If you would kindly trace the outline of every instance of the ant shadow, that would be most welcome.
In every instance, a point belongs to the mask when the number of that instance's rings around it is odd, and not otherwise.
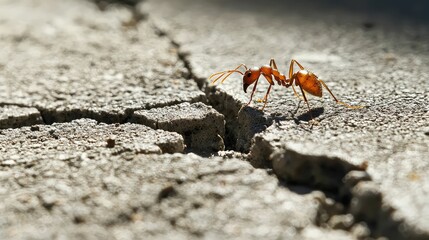
[[[308,122],[312,120],[316,117],[317,117],[321,116],[324,112],[324,108],[323,107],[313,108],[306,112],[297,116],[296,117],[297,113],[301,106],[300,106],[302,101],[299,101],[295,110],[294,111],[290,111],[291,113],[292,119],[290,120],[294,120],[295,124],[297,124],[297,125],[302,121]]]
[[[324,108],[322,107],[313,108],[310,110],[297,116],[298,110],[300,109],[301,101],[297,103],[297,105],[296,109],[292,111],[289,111],[290,115],[286,115],[282,114],[283,115],[272,116],[272,118],[273,122],[280,123],[280,121],[290,120],[294,120],[295,124],[299,125],[301,121],[308,122],[315,119],[317,117],[321,116],[324,112]],[[261,114],[263,114],[262,111]]]
[[[322,107],[317,107],[319,108],[314,108],[310,110],[305,113],[298,115],[298,116],[293,118],[296,124],[299,124],[300,121],[305,121],[307,122],[316,118],[317,117],[321,116],[324,112],[324,108]]]
[[[320,116],[324,113],[324,108],[322,107],[313,108],[308,111],[297,116],[298,110],[300,109],[301,101],[297,104],[297,108],[293,111],[289,111],[290,114],[273,115],[269,116],[266,115],[263,110],[258,109],[248,106],[243,107],[239,112],[238,115],[242,112],[248,114],[248,116],[252,119],[259,119],[258,122],[262,119],[269,120],[270,122],[274,122],[279,123],[282,121],[288,120],[292,120],[297,124],[298,124],[303,121],[308,122]],[[267,124],[270,125],[272,124]]]

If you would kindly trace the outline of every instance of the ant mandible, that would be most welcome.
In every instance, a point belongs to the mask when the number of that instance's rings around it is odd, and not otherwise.
[[[286,87],[287,88],[291,86],[294,92],[294,95],[299,98],[304,100],[310,112],[310,107],[305,92],[318,97],[322,97],[322,86],[326,88],[326,89],[337,103],[346,106],[347,108],[356,109],[363,108],[363,106],[353,106],[338,100],[325,83],[313,73],[307,70],[298,62],[296,60],[292,59],[290,63],[288,79],[287,77],[279,72],[274,59],[271,59],[269,65],[264,65],[261,67],[255,67],[248,69],[245,64],[241,64],[234,69],[219,72],[212,74],[209,78],[209,80],[213,79],[215,76],[220,75],[211,82],[213,84],[222,78],[221,83],[222,83],[234,72],[240,73],[243,77],[243,89],[246,94],[248,88],[252,83],[254,85],[249,102],[244,107],[249,105],[251,103],[260,75],[263,75],[270,85],[263,99],[258,99],[258,102],[264,102],[263,111],[268,101],[268,96],[274,83],[275,79],[278,84]],[[302,95],[302,99],[298,94],[294,87],[293,83],[300,88]],[[300,70],[294,73],[294,64],[297,64]],[[246,70],[244,73],[237,69],[243,66]]]

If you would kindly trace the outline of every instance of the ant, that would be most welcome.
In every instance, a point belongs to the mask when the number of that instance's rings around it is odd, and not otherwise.
[[[209,78],[209,80],[213,79],[215,76],[220,75],[211,82],[213,84],[223,77],[221,84],[234,72],[240,73],[243,77],[243,89],[245,93],[250,85],[254,84],[254,85],[249,102],[242,107],[248,106],[251,103],[260,75],[263,75],[270,85],[263,99],[258,99],[257,102],[264,102],[263,111],[268,101],[268,96],[273,85],[275,85],[274,80],[279,84],[287,88],[291,86],[294,92],[294,95],[300,99],[305,101],[310,112],[310,107],[305,92],[318,97],[322,97],[322,86],[327,90],[336,102],[338,104],[342,104],[348,108],[355,109],[363,108],[363,106],[353,106],[338,100],[325,83],[325,82],[320,79],[313,73],[305,69],[300,63],[293,59],[291,59],[288,78],[279,72],[274,59],[271,59],[269,65],[264,65],[260,67],[255,67],[248,69],[245,64],[241,64],[234,69],[219,72],[212,74]],[[293,85],[294,84],[300,88],[303,97],[299,96]],[[294,73],[294,64],[297,64],[300,70]],[[237,69],[243,66],[246,70],[244,73]]]

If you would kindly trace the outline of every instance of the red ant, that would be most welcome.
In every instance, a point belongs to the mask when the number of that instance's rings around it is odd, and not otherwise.
[[[338,100],[331,91],[326,84],[313,73],[305,69],[300,63],[293,59],[291,61],[289,69],[289,75],[287,79],[285,75],[280,73],[274,60],[272,58],[269,65],[265,65],[259,68],[255,67],[248,69],[245,64],[241,64],[232,70],[228,70],[215,73],[208,78],[211,79],[218,75],[220,75],[211,82],[214,83],[223,77],[221,84],[234,72],[240,73],[243,77],[243,89],[246,94],[248,86],[254,83],[254,86],[248,103],[244,107],[250,104],[260,76],[262,74],[270,84],[266,93],[263,99],[258,99],[258,102],[264,102],[263,111],[267,103],[269,94],[271,89],[274,84],[273,77],[277,82],[278,84],[287,87],[292,86],[295,96],[304,100],[310,112],[309,104],[305,92],[318,97],[322,97],[322,86],[326,88],[326,89],[337,103],[352,109],[356,109],[363,108],[363,106],[352,106]],[[293,83],[300,88],[303,98],[300,97],[294,88]],[[300,70],[295,73],[293,69],[295,63],[299,66]],[[244,73],[238,70],[241,66],[247,70]]]

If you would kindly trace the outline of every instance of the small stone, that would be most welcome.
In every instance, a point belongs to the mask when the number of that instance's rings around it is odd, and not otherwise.
[[[30,130],[33,131],[39,131],[40,129],[40,127],[38,125],[34,125],[30,127]]]
[[[115,138],[108,138],[106,141],[107,144],[106,145],[107,148],[111,148],[115,147],[116,143],[116,142]]]
[[[354,222],[354,219],[352,215],[351,214],[348,214],[344,215],[335,215],[331,217],[328,223],[329,226],[334,229],[338,229],[347,230],[351,228]]]
[[[158,202],[160,202],[164,199],[177,195],[177,193],[176,189],[172,186],[168,186],[164,188],[159,192],[158,197]]]
[[[80,224],[85,223],[85,218],[84,216],[76,215],[78,216],[74,216],[73,221],[75,224]]]
[[[370,231],[368,227],[365,223],[364,223],[361,222],[354,225],[351,230],[352,234],[358,239],[367,239],[370,235]]]
[[[16,165],[16,161],[12,160],[4,160],[6,161],[2,161],[1,164],[3,166],[11,166]]]

